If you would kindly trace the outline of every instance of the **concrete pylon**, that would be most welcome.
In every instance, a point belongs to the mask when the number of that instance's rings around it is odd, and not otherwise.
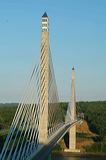
[[[48,87],[49,65],[49,30],[48,25],[49,27],[48,17],[46,13],[44,13],[44,15],[42,17],[42,24],[41,41],[41,46],[40,63],[40,110],[39,127],[39,143],[42,144],[46,144],[47,140],[48,132]]]
[[[70,115],[70,119],[71,123],[76,121],[76,100],[75,85],[75,70],[73,66],[72,71],[72,76],[71,91],[71,102],[69,106]],[[76,149],[76,124],[70,128],[69,131],[69,149],[67,150],[64,151],[73,152],[80,152],[80,150]]]
[[[74,126],[70,128],[69,133],[69,150],[73,152],[75,152],[76,148],[76,125],[74,125]]]
[[[70,108],[71,111],[71,120],[72,122],[76,120],[76,101],[75,86],[75,70],[73,66],[72,71],[72,76],[71,91],[71,107],[70,105],[71,109]],[[76,147],[76,125],[74,125],[74,126],[70,128],[69,133],[69,150],[71,151],[75,151]]]

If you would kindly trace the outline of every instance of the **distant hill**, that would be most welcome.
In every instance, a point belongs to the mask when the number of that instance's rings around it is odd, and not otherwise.
[[[0,103],[0,107],[17,107],[18,105],[18,103]]]

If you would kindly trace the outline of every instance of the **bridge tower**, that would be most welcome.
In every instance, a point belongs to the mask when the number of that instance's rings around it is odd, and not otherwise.
[[[75,86],[75,70],[73,66],[72,71],[72,76],[71,91],[71,106],[70,104],[71,110],[71,120],[72,122],[76,120],[76,101]],[[76,125],[74,125],[74,126],[70,128],[69,133],[69,150],[71,151],[75,151],[76,147]]]
[[[45,144],[47,140],[48,132],[47,133],[48,129],[48,87],[49,65],[49,20],[47,15],[46,12],[45,12],[42,17],[42,26],[41,30],[42,28],[41,35],[41,41],[40,58],[40,111],[39,128],[39,143],[41,144]]]
[[[75,122],[77,120],[76,113],[76,100],[75,85],[75,70],[73,66],[72,71],[72,75],[71,90],[71,102],[69,104],[67,112],[66,121],[66,122],[71,123]],[[66,151],[71,152],[80,152],[80,150],[76,149],[76,124],[74,124],[69,130],[69,147],[68,151],[67,149],[64,151],[68,152]]]

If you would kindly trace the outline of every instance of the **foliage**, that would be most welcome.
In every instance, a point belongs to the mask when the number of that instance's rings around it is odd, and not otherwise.
[[[9,127],[13,119],[15,112],[16,112],[17,104],[13,104],[15,103],[11,104],[0,104],[0,129],[7,128]]]
[[[106,135],[106,103],[105,101],[101,102],[102,101],[99,101],[95,102],[81,102],[77,103],[78,108],[77,106],[77,108],[79,112],[83,112],[85,117],[85,119],[88,123],[91,130],[99,135],[100,139],[101,140],[103,141],[105,139]]]
[[[61,114],[63,115],[61,115],[63,118],[62,117],[63,121],[65,121],[65,117],[68,105],[69,104],[65,102],[61,102],[60,105],[62,111]]]
[[[95,143],[91,145],[86,147],[86,152],[97,152],[95,153],[101,152],[106,153],[106,143],[100,142],[96,142],[98,143]]]
[[[90,138],[91,140],[92,136],[90,134],[86,133],[77,133],[77,137],[80,138],[88,138],[86,139]]]

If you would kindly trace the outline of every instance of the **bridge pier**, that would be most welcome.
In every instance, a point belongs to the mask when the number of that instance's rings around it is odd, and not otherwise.
[[[76,124],[70,128],[69,133],[69,147],[68,151],[73,152],[80,152],[80,150],[78,149],[76,149]]]
[[[70,128],[69,131],[69,149],[65,149],[65,152],[80,152],[80,150],[78,149],[76,149],[76,124]]]
[[[69,150],[70,150],[74,151],[76,148],[76,125],[74,125],[74,127],[73,125],[71,129],[70,127],[69,134]]]

